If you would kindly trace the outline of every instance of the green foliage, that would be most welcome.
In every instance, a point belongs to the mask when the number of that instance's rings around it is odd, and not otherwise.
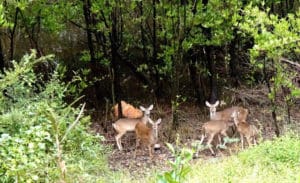
[[[265,166],[271,166],[272,168],[272,164],[287,164],[292,167],[297,166],[299,166],[300,160],[300,138],[297,134],[291,133],[282,137],[274,139],[275,140],[270,141],[266,141],[261,145],[251,150],[250,150],[240,153],[238,157],[239,157],[242,162],[249,165],[249,166],[253,166],[258,163],[259,163]]]
[[[299,9],[296,14],[287,14],[286,17],[280,17],[269,10],[271,9],[262,9],[255,5],[249,4],[244,10],[245,15],[243,21],[240,25],[241,29],[251,35],[254,40],[254,45],[250,52],[252,68],[252,72],[261,72],[264,77],[264,80],[267,84],[269,91],[268,96],[272,104],[272,111],[276,112],[277,108],[276,101],[276,97],[282,88],[288,89],[292,92],[285,93],[284,99],[289,106],[293,99],[299,97],[299,89],[292,83],[292,79],[297,75],[297,71],[292,71],[282,60],[292,60],[298,58],[293,56],[295,53],[299,53],[298,49],[300,40],[299,38],[300,24]],[[279,133],[278,124],[274,124],[276,125],[277,136]]]
[[[3,5],[1,3],[0,6],[0,27],[9,27],[10,25],[6,18]]]
[[[171,152],[171,153],[174,157],[174,161],[168,161],[168,162],[171,166],[171,170],[161,175],[157,175],[157,182],[160,183],[181,183],[186,181],[188,173],[192,170],[191,169],[189,163],[189,162],[193,157],[193,151],[189,149],[185,148],[180,148],[179,145],[179,137],[177,137],[177,141],[175,147],[168,143],[167,144],[168,148]]]
[[[245,182],[249,183],[256,182],[264,183],[273,182],[279,183],[284,182],[299,182],[300,180],[299,168],[300,158],[300,139],[298,135],[291,133],[275,139],[271,141],[266,141],[256,146],[245,150],[236,155],[220,159],[216,158],[208,160],[201,160],[191,167],[192,170],[187,181],[193,183],[201,182],[205,183],[212,182]]]
[[[73,107],[75,103],[68,105],[64,102],[65,94],[69,85],[62,82],[59,77],[60,76],[56,71],[49,82],[45,83],[43,87],[39,86],[37,91],[38,76],[33,71],[33,67],[38,63],[49,60],[52,56],[37,58],[34,51],[32,54],[24,56],[19,63],[15,62],[10,70],[5,71],[5,74],[1,76],[0,85],[1,90],[7,89],[6,94],[12,97],[1,95],[0,99],[1,103],[0,108],[1,113],[0,118],[0,182],[54,182],[60,179],[80,180],[83,176],[87,178],[103,175],[107,171],[106,167],[105,148],[98,143],[104,138],[87,133],[90,120],[88,116],[83,117],[79,117],[79,108]],[[58,163],[65,162],[67,171],[65,178],[62,178],[61,171],[63,167]],[[97,170],[90,168],[94,165]]]

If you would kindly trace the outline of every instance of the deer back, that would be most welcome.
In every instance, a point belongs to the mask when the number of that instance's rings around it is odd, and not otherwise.
[[[238,117],[237,116],[238,120],[245,121],[247,117],[248,113],[248,109],[242,108],[244,107],[232,106],[234,107],[227,108],[221,111],[216,112],[216,115],[211,119],[216,120],[222,120],[227,121],[225,122],[231,121],[233,112],[235,111],[239,111],[241,113]]]
[[[133,131],[135,130],[135,126],[136,126],[138,122],[142,122],[142,120],[140,119],[134,119],[126,118],[122,118],[118,120],[113,124],[113,125],[116,130],[121,131]]]
[[[211,120],[209,121],[205,123],[204,123],[202,128],[204,129],[206,133],[220,133],[222,130],[227,129],[228,129],[230,125],[231,127],[231,124],[226,122],[227,121],[219,120]]]

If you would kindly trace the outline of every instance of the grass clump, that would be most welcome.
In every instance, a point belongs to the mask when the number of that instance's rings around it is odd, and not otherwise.
[[[223,159],[214,159],[207,161],[200,161],[193,166],[188,182],[248,182],[254,183],[252,182],[266,183],[271,182],[275,183],[290,182],[300,182],[300,137],[292,133],[291,133],[270,141],[271,140],[266,141],[255,147],[246,150],[230,157]]]

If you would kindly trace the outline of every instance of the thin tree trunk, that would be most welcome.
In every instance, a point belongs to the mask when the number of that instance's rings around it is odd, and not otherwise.
[[[152,9],[153,13],[152,22],[152,28],[153,32],[152,37],[152,43],[153,51],[152,58],[153,62],[155,65],[154,70],[155,68],[155,81],[156,85],[155,90],[155,96],[159,98],[161,96],[162,96],[161,88],[162,88],[160,80],[160,76],[158,67],[159,65],[160,64],[158,59],[157,58],[157,37],[156,28],[157,30],[156,21],[156,0],[152,0]]]
[[[88,46],[90,54],[91,59],[91,63],[94,63],[96,61],[95,58],[95,51],[92,39],[92,33],[91,24],[92,26],[91,17],[91,11],[90,13],[91,4],[90,0],[83,0],[83,11],[85,19],[86,29],[87,38]]]
[[[147,59],[146,41],[145,32],[143,25],[144,22],[142,20],[140,24],[141,34],[141,42],[143,46],[142,48],[143,52],[143,60],[146,61]],[[140,14],[140,15],[142,19],[144,15],[143,8],[143,2],[141,1],[139,2],[137,2],[138,8],[139,6]]]
[[[210,73],[210,85],[211,87],[210,102],[214,103],[218,100],[217,93],[217,89],[216,72],[216,68],[214,59],[212,59],[212,47],[210,46],[206,46],[206,59],[208,62],[208,69]]]
[[[204,101],[203,91],[200,86],[200,81],[197,71],[196,62],[197,64],[197,57],[198,56],[194,55],[192,56],[191,57],[191,63],[189,64],[190,76],[191,84],[193,85],[196,97],[198,103],[202,105],[203,104],[205,100]]]
[[[28,36],[30,44],[32,48],[36,49],[38,57],[43,55],[43,51],[40,48],[38,42],[39,35],[40,29],[41,18],[40,13],[41,15],[41,9],[40,9],[36,18],[36,20],[35,24],[32,24],[30,25],[31,27],[28,26],[28,21],[27,23],[26,18],[23,14],[21,10],[20,13],[22,19],[23,23],[25,30]],[[35,26],[37,23],[37,31],[35,31]],[[36,33],[36,37],[35,35]]]
[[[2,34],[0,32],[0,69],[1,73],[4,73],[5,63],[4,58],[4,54],[2,46],[2,42],[1,37]]]
[[[278,125],[276,111],[277,107],[275,103],[276,99],[276,93],[274,93],[274,99],[271,99],[272,114],[273,122],[273,123],[275,127],[275,133],[278,138],[280,134],[279,126]],[[270,79],[267,73],[266,68],[266,60],[264,59],[263,71],[264,77],[265,82],[266,82],[269,93],[273,92],[272,91],[270,81]],[[275,89],[274,92],[276,91]]]
[[[120,94],[121,91],[119,71],[120,66],[117,60],[117,53],[118,55],[117,48],[118,50],[117,44],[118,40],[117,31],[117,7],[114,7],[111,14],[111,18],[112,24],[110,36],[111,46],[111,67],[113,75],[114,75],[112,83],[112,93],[113,101],[117,101],[119,105],[119,113],[121,117],[122,115],[122,113],[120,99],[121,101]]]
[[[233,80],[232,83],[234,87],[238,87],[240,85],[239,81],[240,81],[239,75],[240,76],[238,68],[239,68],[238,65],[239,64],[238,59],[238,50],[239,52],[238,45],[238,39],[239,39],[237,34],[237,30],[236,28],[233,32],[234,38],[231,42],[229,46],[230,62],[229,60],[230,72],[230,76],[232,79]]]
[[[216,75],[215,62],[213,58],[212,57],[212,47],[210,46],[205,46],[205,49],[204,47],[206,57],[205,60],[207,61],[208,67],[210,74],[209,79],[210,77],[210,88],[211,86],[210,102],[213,103],[217,100],[218,100],[217,95],[217,88]],[[212,36],[211,29],[209,28],[202,27],[205,37],[206,35],[207,40],[211,40]],[[207,7],[206,7],[209,1],[210,0],[202,0],[203,8],[203,12],[205,12],[207,11]]]
[[[15,11],[14,21],[13,23],[13,27],[10,31],[10,55],[9,59],[12,60],[14,59],[14,38],[17,25],[18,17],[18,15],[20,11],[21,10],[17,7]]]

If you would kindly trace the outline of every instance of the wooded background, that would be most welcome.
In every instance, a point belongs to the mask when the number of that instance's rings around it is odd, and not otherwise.
[[[153,0],[133,0],[129,1],[121,0],[84,0],[67,1],[43,0],[35,1],[23,0],[19,1],[11,0],[4,0],[1,7],[3,14],[1,23],[0,42],[0,67],[2,71],[11,66],[11,60],[17,60],[31,49],[35,49],[38,56],[55,54],[55,62],[43,63],[36,67],[36,72],[43,73],[43,83],[47,80],[57,65],[65,66],[64,75],[66,81],[70,80],[75,74],[81,78],[72,90],[77,91],[77,96],[84,95],[89,107],[97,110],[103,108],[107,103],[114,104],[122,99],[132,102],[150,100],[156,101],[160,100],[172,105],[173,117],[176,126],[176,112],[177,104],[183,101],[195,102],[204,106],[205,99],[214,102],[218,99],[224,98],[223,93],[224,87],[230,88],[244,86],[250,87],[262,83],[268,85],[272,103],[275,107],[276,99],[276,91],[282,86],[288,87],[290,92],[293,84],[297,83],[297,69],[291,69],[281,61],[285,60],[295,65],[299,59],[299,36],[300,32],[299,1],[295,0],[274,0],[270,1],[250,0],[183,0],[179,1]],[[284,83],[286,79],[294,82]],[[291,72],[285,72],[288,67]]]

